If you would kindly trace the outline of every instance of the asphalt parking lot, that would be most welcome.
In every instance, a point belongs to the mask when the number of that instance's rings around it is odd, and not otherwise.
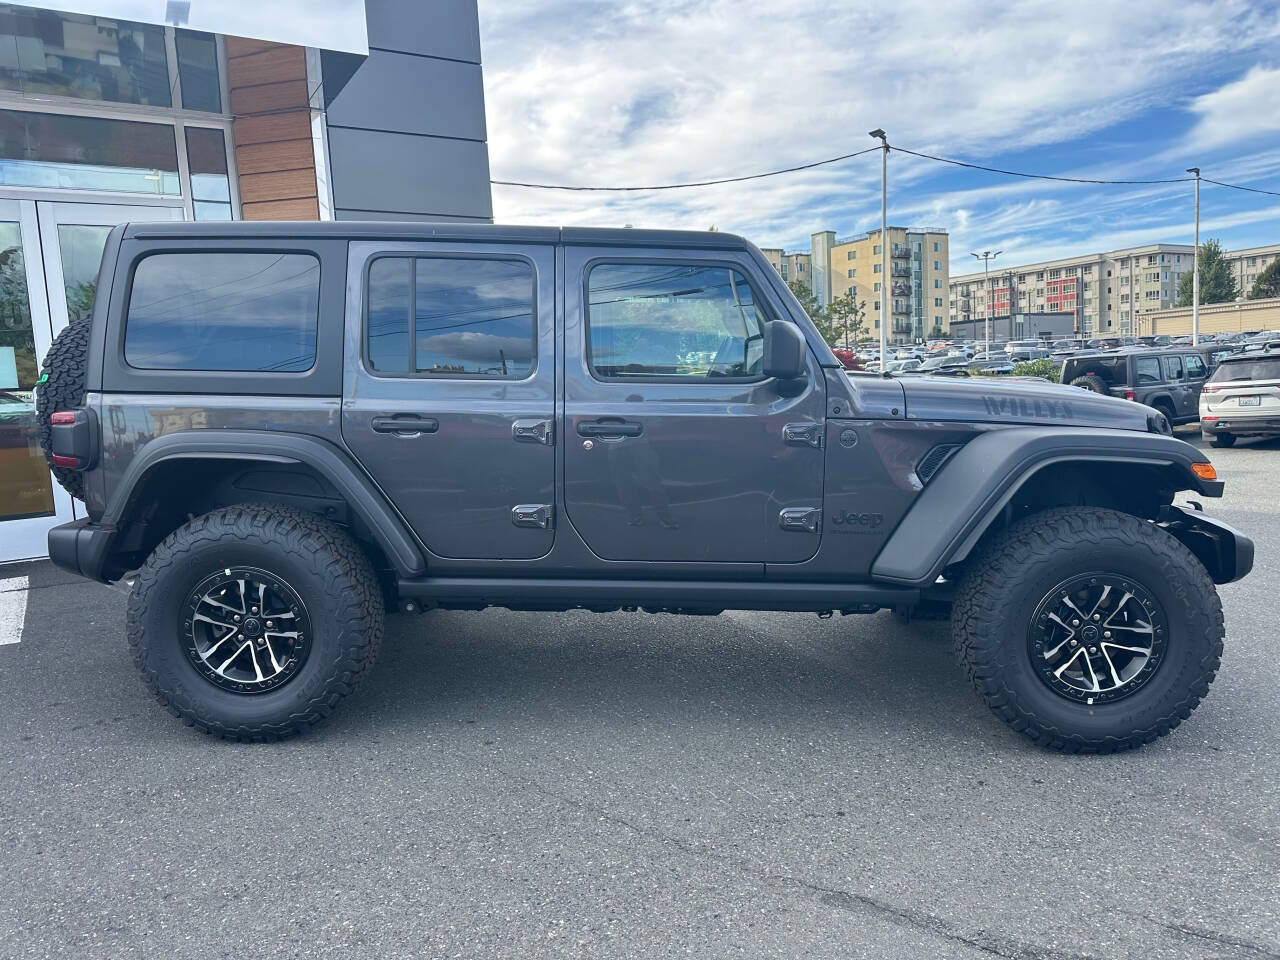
[[[40,565],[0,570],[0,616],[18,641],[0,647],[0,957],[763,957],[1280,958],[1280,631],[1280,441],[1212,452],[1229,492],[1207,508],[1256,538],[1258,562],[1250,579],[1223,589],[1229,644],[1210,698],[1175,734],[1137,753],[1113,757],[1064,757],[1029,746],[985,710],[954,663],[944,625],[901,626],[889,614],[822,621],[811,615],[730,613],[717,617],[439,612],[394,620],[374,674],[322,731],[277,745],[231,745],[202,736],[167,715],[143,689],[123,642],[124,595]]]

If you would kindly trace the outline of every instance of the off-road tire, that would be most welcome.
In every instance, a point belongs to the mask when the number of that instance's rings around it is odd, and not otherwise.
[[[1222,607],[1212,578],[1192,553],[1171,535],[1151,523],[1110,509],[1075,507],[1043,511],[1018,522],[983,549],[959,587],[953,608],[952,627],[957,656],[980,695],[998,717],[1039,745],[1067,752],[1108,753],[1138,747],[1168,733],[1189,716],[1206,694],[1220,664],[1224,634]],[[1028,632],[1037,603],[1068,577],[1097,571],[1134,578],[1152,594],[1167,615],[1169,631],[1163,660],[1147,682],[1121,700],[1091,705],[1058,695],[1035,673],[1028,649]]]
[[[171,713],[207,733],[238,741],[275,741],[307,729],[327,718],[341,700],[352,692],[374,663],[383,635],[384,609],[377,577],[366,554],[339,526],[304,511],[274,504],[230,506],[195,518],[162,540],[141,569],[130,593],[127,610],[127,638],[136,662],[151,690]],[[276,689],[248,695],[220,688],[200,674],[183,649],[181,626],[184,598],[209,574],[233,565],[252,565],[285,580],[304,601],[312,627],[309,653],[294,677]]]
[[[77,499],[84,500],[83,473],[53,465],[50,417],[53,412],[75,409],[83,403],[86,381],[87,359],[91,326],[88,321],[78,321],[64,328],[52,342],[41,367],[41,376],[35,392],[38,440],[55,478],[68,494]]]
[[[1074,379],[1070,381],[1070,385],[1097,393],[1106,395],[1109,391],[1106,382],[1102,378],[1092,374],[1088,374]]]
[[[1210,446],[1217,448],[1228,448],[1233,446],[1238,438],[1234,434],[1226,433],[1220,433],[1211,436],[1209,439]]]

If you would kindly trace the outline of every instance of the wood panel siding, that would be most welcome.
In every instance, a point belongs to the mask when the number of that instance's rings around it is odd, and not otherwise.
[[[284,219],[318,220],[319,214],[306,75],[305,52],[301,47],[237,37],[226,37],[228,83],[236,149],[237,170],[243,218],[247,220]]]

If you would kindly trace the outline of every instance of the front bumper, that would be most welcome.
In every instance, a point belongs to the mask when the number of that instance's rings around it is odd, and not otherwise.
[[[1200,511],[1170,505],[1163,508],[1157,523],[1191,550],[1205,566],[1216,584],[1224,584],[1240,580],[1251,571],[1254,560],[1254,544],[1252,540],[1231,526]]]
[[[48,535],[48,553],[51,560],[58,567],[81,576],[105,582],[104,569],[109,546],[115,530],[93,524],[89,519],[81,519],[51,528]]]

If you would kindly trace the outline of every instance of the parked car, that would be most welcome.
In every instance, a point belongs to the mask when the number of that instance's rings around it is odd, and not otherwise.
[[[1224,358],[1202,390],[1199,401],[1199,409],[1202,435],[1213,447],[1229,447],[1240,437],[1280,437],[1280,339],[1260,352],[1234,354]]]
[[[1078,354],[1064,359],[1061,379],[1063,383],[1095,392],[1139,402],[1158,410],[1173,424],[1193,422],[1199,417],[1198,404],[1200,392],[1211,371],[1210,349],[1172,348],[1124,348],[1112,351],[1095,351]]]
[[[1046,383],[849,376],[759,249],[730,233],[330,221],[131,224],[109,231],[100,268],[107,297],[91,319],[67,326],[49,349],[36,402],[56,478],[85,504],[83,518],[51,529],[48,552],[57,566],[98,581],[131,580],[125,628],[132,656],[153,693],[188,724],[232,740],[274,739],[314,727],[370,672],[389,613],[437,609],[616,610],[704,614],[736,609],[949,615],[959,656],[994,713],[1037,743],[1069,751],[1109,752],[1143,745],[1186,720],[1215,676],[1225,631],[1216,586],[1248,574],[1253,542],[1230,527],[1172,502],[1179,491],[1217,498],[1224,489],[1203,451],[1169,435],[1165,418],[1139,405]]]

